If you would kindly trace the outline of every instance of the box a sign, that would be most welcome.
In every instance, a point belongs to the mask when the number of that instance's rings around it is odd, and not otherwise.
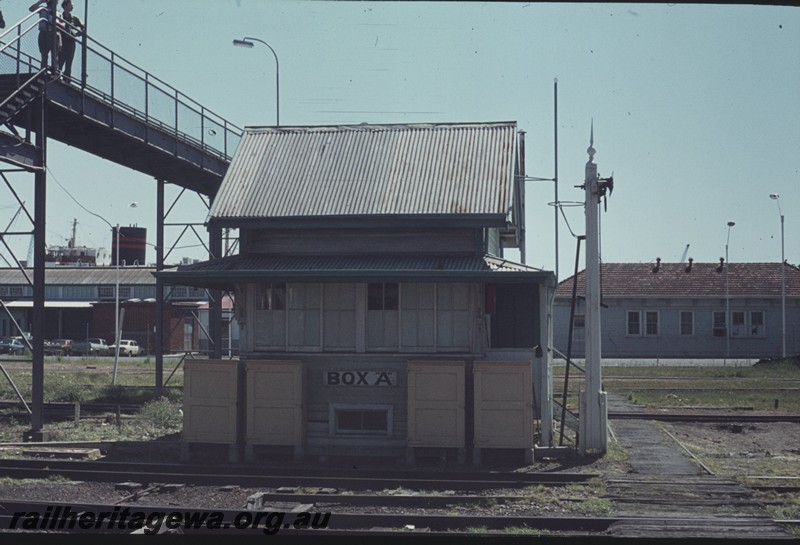
[[[366,371],[328,370],[323,372],[323,376],[324,384],[328,386],[357,386],[380,387],[391,387],[396,385],[396,374],[392,371]]]

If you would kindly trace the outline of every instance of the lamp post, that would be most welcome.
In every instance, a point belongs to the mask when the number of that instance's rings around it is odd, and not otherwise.
[[[250,48],[254,47],[254,42],[258,42],[266,46],[272,53],[275,59],[276,65],[276,126],[280,126],[279,111],[279,105],[280,101],[279,96],[279,90],[280,86],[279,81],[279,62],[278,57],[274,49],[266,42],[260,39],[252,37],[245,37],[242,39],[233,39],[233,45],[236,46]]]
[[[769,197],[777,202],[781,224],[781,289],[782,311],[782,358],[786,359],[786,326],[785,293],[785,267],[784,244],[784,215],[783,215],[780,203],[780,195],[776,193],[771,193]]]
[[[729,276],[728,272],[730,267],[728,252],[731,228],[735,225],[735,222],[730,221],[726,223],[728,227],[727,233],[727,237],[725,249],[725,275],[726,297],[726,314],[725,319],[726,341],[726,356],[724,362],[725,365],[730,356],[730,322],[731,324],[730,309],[729,282]]]
[[[119,356],[120,345],[119,332],[119,308],[120,304],[119,291],[119,260],[120,226],[118,222],[115,228],[115,267],[116,271],[115,290],[115,354],[112,375],[112,385],[116,385],[116,379]]]

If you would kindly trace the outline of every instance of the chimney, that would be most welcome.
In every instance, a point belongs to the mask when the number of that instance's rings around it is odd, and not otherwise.
[[[659,272],[660,269],[661,259],[662,258],[658,257],[656,259],[656,265],[653,267],[652,272],[655,273]]]
[[[687,273],[691,272],[693,264],[693,258],[690,257],[688,260],[688,265],[685,269],[686,274]]]
[[[717,273],[721,273],[723,271],[724,265],[724,258],[722,257],[720,257],[720,263],[716,270]]]

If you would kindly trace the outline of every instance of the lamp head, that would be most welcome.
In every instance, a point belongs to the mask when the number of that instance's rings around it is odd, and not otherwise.
[[[771,199],[776,200],[777,200],[780,198],[780,194],[776,193],[772,193],[769,195]]]
[[[733,227],[735,224],[735,222],[731,221],[730,220],[727,224],[728,227]]]
[[[248,48],[253,48],[255,44],[251,41],[246,40],[234,39],[233,41],[233,45],[236,46]]]

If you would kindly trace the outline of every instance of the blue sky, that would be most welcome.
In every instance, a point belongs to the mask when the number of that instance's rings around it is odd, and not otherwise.
[[[92,37],[238,126],[275,124],[275,62],[267,47],[233,48],[233,38],[256,36],[272,45],[280,60],[280,116],[282,125],[511,121],[527,132],[527,174],[547,178],[554,176],[553,82],[558,79],[559,200],[579,202],[591,122],[594,126],[596,160],[601,176],[615,175],[615,190],[602,217],[602,258],[608,262],[679,261],[687,245],[695,261],[715,261],[724,255],[729,221],[737,222],[730,235],[730,261],[779,261],[780,223],[777,203],[768,194],[779,193],[786,224],[786,259],[796,264],[800,258],[800,98],[800,9],[792,7],[747,5],[425,2],[324,2],[285,0],[128,0],[124,2],[89,1],[87,26]],[[63,185],[81,204],[112,222],[145,226],[152,242],[155,236],[155,183],[151,178],[54,142],[49,149],[49,183],[48,244],[67,239],[73,217],[79,219],[78,244],[111,246],[107,224],[83,211],[57,184]],[[553,270],[555,266],[553,183],[530,182],[527,198],[528,264]],[[575,243],[563,218],[560,222],[560,279],[574,268]],[[174,214],[175,220],[201,222],[206,218],[196,199],[183,199]],[[7,0],[0,4],[9,25],[26,15],[29,1]],[[204,257],[196,240],[184,239],[172,256]],[[573,232],[584,233],[582,207],[569,207],[564,210]],[[9,200],[0,209],[0,224],[6,224],[17,208]],[[84,17],[85,1],[75,0],[75,14]],[[27,239],[16,246],[27,253]]]

